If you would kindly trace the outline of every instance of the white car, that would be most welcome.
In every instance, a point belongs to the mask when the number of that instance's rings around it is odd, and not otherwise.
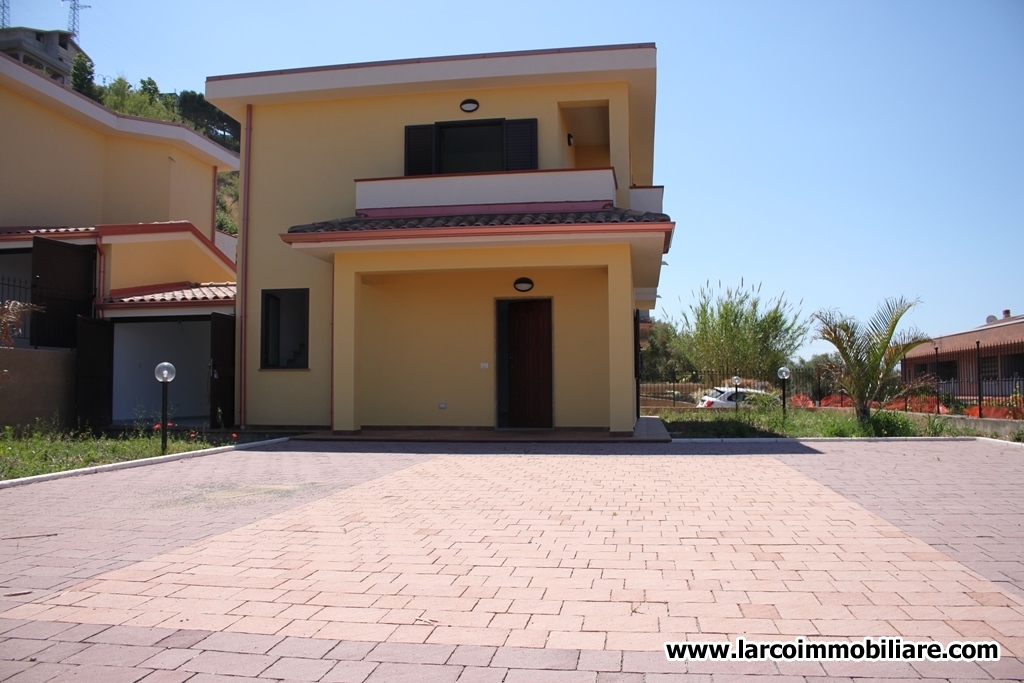
[[[722,387],[715,387],[712,391],[702,397],[696,406],[699,408],[728,408],[735,409],[737,397],[740,404],[743,405],[751,395],[769,395],[769,392],[746,388]]]

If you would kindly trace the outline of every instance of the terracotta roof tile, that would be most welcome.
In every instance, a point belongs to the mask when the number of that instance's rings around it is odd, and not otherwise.
[[[358,216],[294,226],[288,229],[288,234],[332,232],[343,232],[430,228],[447,228],[493,226],[512,226],[627,223],[654,223],[671,222],[669,216],[659,213],[613,208],[589,211],[457,215],[384,218],[370,218]]]
[[[236,284],[232,282],[215,282],[213,283],[191,283],[186,287],[177,287],[164,291],[150,292],[128,296],[111,297],[106,303],[120,304],[141,303],[174,303],[204,301],[215,302],[235,301]]]
[[[93,233],[96,231],[95,227],[69,227],[65,226],[55,227],[25,226],[13,226],[9,227],[0,227],[0,235],[33,235],[56,234]]]

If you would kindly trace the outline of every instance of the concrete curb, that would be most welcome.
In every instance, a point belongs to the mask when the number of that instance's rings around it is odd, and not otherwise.
[[[121,462],[37,475],[9,480],[0,481],[0,489],[77,476],[158,464],[196,457],[200,457],[237,450],[245,450],[261,446],[279,443],[287,441],[292,437],[282,437],[269,440],[204,449],[200,450]]]
[[[917,442],[930,442],[975,441],[984,437],[808,437],[804,438],[790,437],[762,438],[724,438],[710,437],[708,438],[672,438],[673,443],[783,443],[830,442],[879,443],[886,443],[906,441]],[[1013,443],[992,439],[984,439],[998,443]]]
[[[1006,446],[1010,446],[1022,449],[1024,449],[1024,442],[1007,441],[999,439],[994,439],[990,437],[975,437],[977,440]]]

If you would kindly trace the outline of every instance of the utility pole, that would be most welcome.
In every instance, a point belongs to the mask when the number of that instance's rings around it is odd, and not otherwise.
[[[0,0],[0,28],[7,28],[11,26],[10,13],[10,0]]]

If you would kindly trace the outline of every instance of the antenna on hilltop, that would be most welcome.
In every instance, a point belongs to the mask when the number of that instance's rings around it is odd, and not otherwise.
[[[10,27],[10,5],[9,0],[0,0],[0,28],[6,28]]]
[[[91,6],[81,4],[79,0],[68,0],[70,6],[68,24],[68,30],[74,37],[78,37],[79,31],[79,15],[81,9],[89,9]],[[61,0],[63,5],[64,0]]]

